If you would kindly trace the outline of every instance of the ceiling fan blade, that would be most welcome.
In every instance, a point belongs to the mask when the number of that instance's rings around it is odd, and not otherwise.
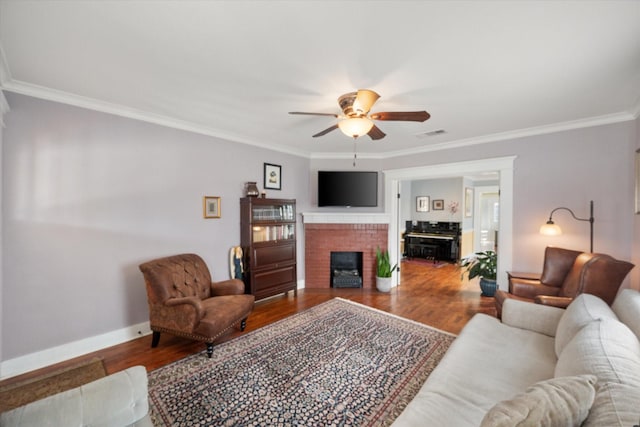
[[[356,99],[353,103],[353,111],[359,112],[363,114],[367,114],[376,101],[381,96],[375,92],[371,90],[365,89],[361,89],[357,91]]]
[[[313,137],[315,138],[316,137],[322,136],[338,128],[338,125],[336,124],[332,126],[312,136]]]
[[[382,131],[375,125],[374,125],[369,132],[368,135],[372,140],[378,140],[383,138],[387,135]]]
[[[325,113],[305,112],[289,112],[289,114],[296,115],[306,115],[325,116],[330,116],[336,118],[340,117],[337,114],[333,113]]]
[[[412,121],[423,122],[430,118],[430,114],[425,111],[415,111],[411,112],[384,112],[372,113],[370,116],[371,119],[376,120],[399,121]]]

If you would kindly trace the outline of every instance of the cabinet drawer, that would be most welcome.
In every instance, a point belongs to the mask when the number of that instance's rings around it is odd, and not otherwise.
[[[267,266],[288,263],[295,262],[295,244],[289,244],[287,245],[269,246],[254,248],[252,264],[254,268],[259,268]]]
[[[278,287],[284,284],[296,283],[296,270],[295,265],[261,272],[256,272],[253,277],[254,282],[253,283],[254,293],[265,289]]]

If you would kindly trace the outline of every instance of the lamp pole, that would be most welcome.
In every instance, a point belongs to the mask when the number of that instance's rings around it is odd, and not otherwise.
[[[594,203],[592,199],[590,202],[590,214],[589,218],[581,218],[577,217],[571,209],[564,207],[560,207],[556,208],[551,211],[548,223],[553,224],[552,217],[554,212],[558,210],[565,210],[569,212],[575,220],[582,221],[588,221],[590,224],[590,252],[594,253],[593,252],[594,225]]]

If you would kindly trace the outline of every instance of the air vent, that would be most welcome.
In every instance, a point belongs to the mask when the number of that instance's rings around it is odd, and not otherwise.
[[[421,138],[431,137],[443,134],[444,134],[447,132],[443,129],[439,129],[437,130],[431,131],[418,134],[416,134],[416,137]]]

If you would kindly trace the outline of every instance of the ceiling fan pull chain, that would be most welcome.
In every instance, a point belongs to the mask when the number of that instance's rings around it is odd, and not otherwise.
[[[356,153],[356,137],[354,137],[354,152],[353,167],[357,166],[356,165],[357,154]]]

